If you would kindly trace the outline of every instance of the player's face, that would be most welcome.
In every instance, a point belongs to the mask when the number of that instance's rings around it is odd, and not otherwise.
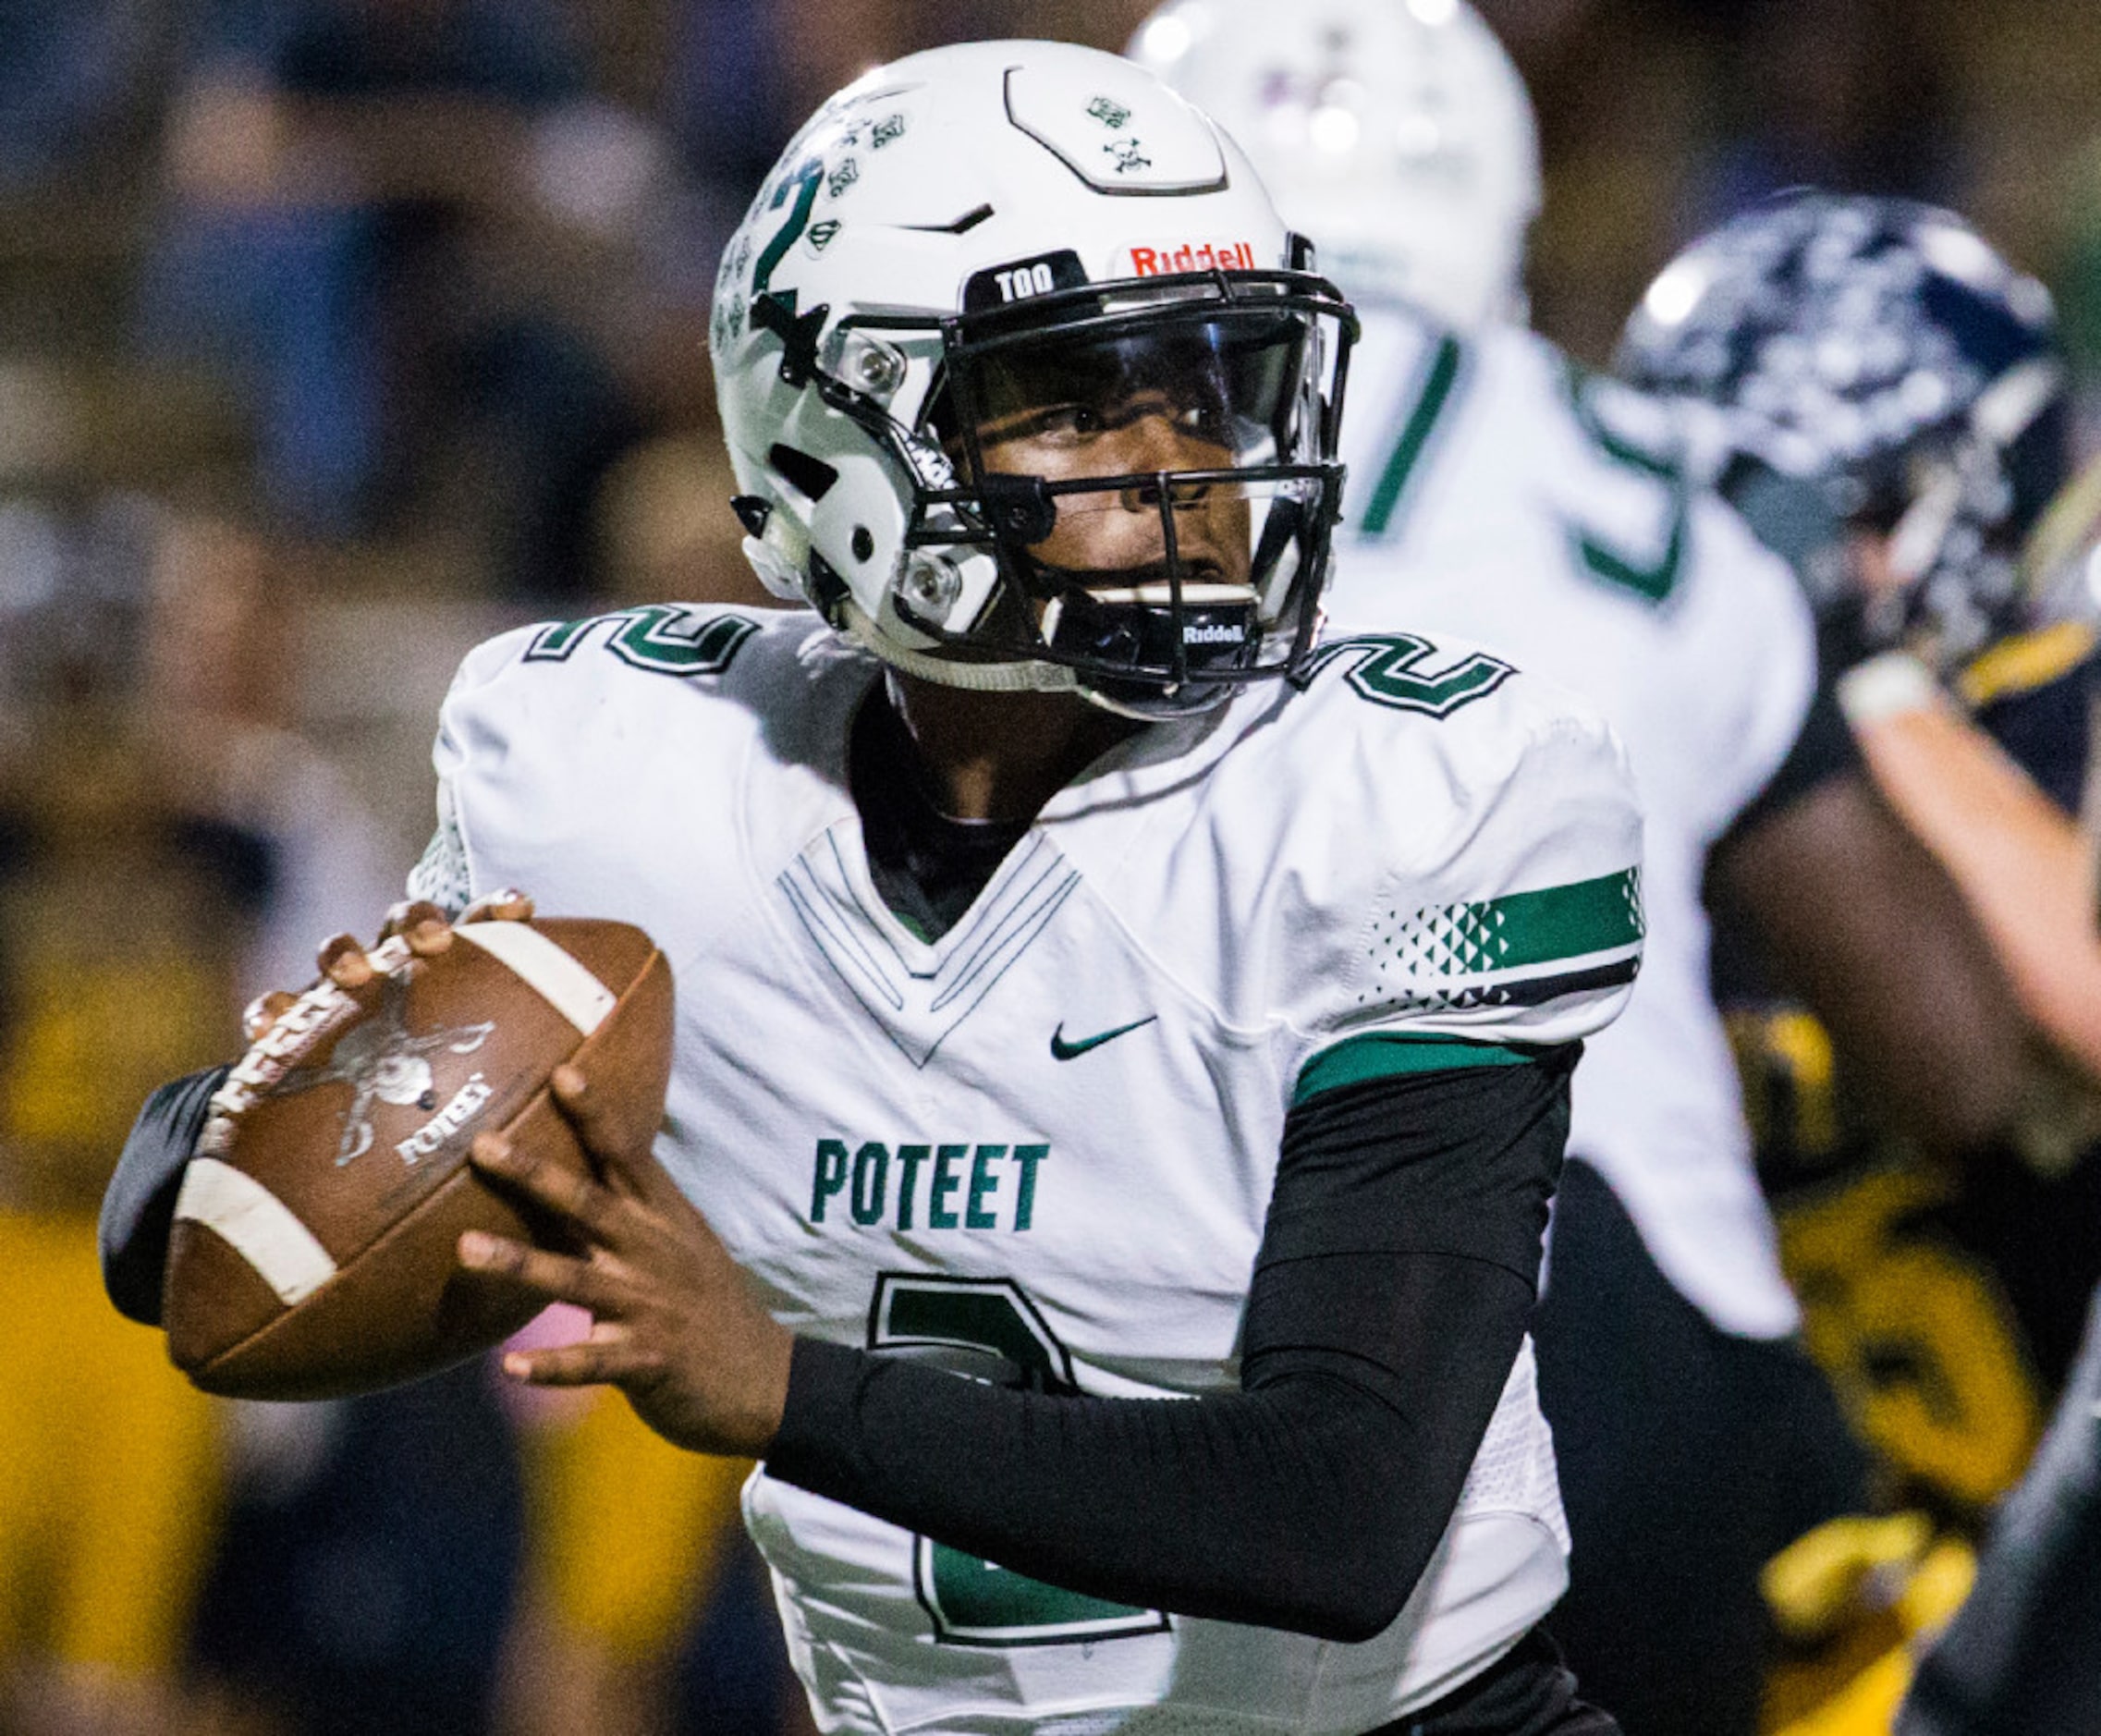
[[[1275,449],[1268,429],[1290,357],[1286,344],[1230,340],[1216,325],[1199,324],[1120,338],[1074,338],[988,357],[981,377],[980,448],[985,471],[1038,477],[1048,483],[1129,477],[1123,488],[1059,495],[1049,535],[1028,547],[1035,561],[1096,584],[1163,574],[1171,551],[1185,579],[1244,585],[1250,574],[1253,507],[1248,488],[1226,473],[1162,484],[1160,472],[1227,472]]]

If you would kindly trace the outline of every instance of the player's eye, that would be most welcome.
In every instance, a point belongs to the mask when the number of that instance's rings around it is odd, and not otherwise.
[[[1108,420],[1097,406],[1081,403],[1055,406],[1044,412],[1041,424],[1043,432],[1076,437],[1090,436],[1103,432],[1109,425]]]
[[[1024,439],[1059,446],[1078,445],[1105,432],[1112,423],[1097,406],[1073,402],[1041,407],[986,429],[983,437],[988,444]]]

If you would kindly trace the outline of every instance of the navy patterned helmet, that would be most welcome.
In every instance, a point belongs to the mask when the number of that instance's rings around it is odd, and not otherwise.
[[[1950,213],[1910,201],[1804,191],[1783,195],[1732,219],[1680,253],[1652,283],[1624,332],[1615,368],[1631,384],[1688,403],[1688,442],[1706,471],[1774,546],[1795,558],[1818,603],[1833,602],[1847,587],[1842,532],[1856,528],[1884,532],[1904,592],[1884,603],[1873,637],[1918,636],[1945,656],[1962,656],[2002,628],[2013,601],[2017,546],[2067,473],[2065,378],[2048,291],[2008,264],[1970,226]]]

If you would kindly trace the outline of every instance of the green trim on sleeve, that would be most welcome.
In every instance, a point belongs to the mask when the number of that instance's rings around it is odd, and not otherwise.
[[[1631,945],[1643,939],[1645,928],[1640,900],[1638,870],[1629,870],[1583,882],[1508,896],[1473,908],[1478,919],[1496,931],[1490,948],[1501,967],[1526,965]]]
[[[1376,924],[1374,937],[1386,943],[1411,974],[1442,976],[1473,975],[1518,969],[1631,947],[1643,940],[1645,929],[1641,902],[1639,869],[1630,869],[1594,879],[1473,902],[1427,908],[1395,920],[1390,932]]]
[[[1327,1090],[1391,1076],[1480,1067],[1503,1067],[1526,1064],[1537,1058],[1538,1051],[1457,1037],[1374,1033],[1348,1038],[1316,1054],[1301,1070],[1291,1099],[1294,1106]]]

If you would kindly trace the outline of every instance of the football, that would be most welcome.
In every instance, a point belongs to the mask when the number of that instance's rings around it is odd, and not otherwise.
[[[353,991],[323,978],[277,1020],[222,1085],[181,1185],[164,1288],[163,1319],[170,1359],[206,1392],[278,1400],[344,1396],[418,1378],[491,1347],[524,1324],[540,1307],[458,1267],[457,1241],[469,1229],[558,1246],[472,1168],[467,1152],[478,1132],[502,1130],[520,1151],[582,1168],[586,1158],[547,1087],[554,1069],[573,1059],[594,1090],[660,1118],[670,1069],[673,987],[668,963],[641,929],[611,921],[553,918],[465,923],[445,951],[419,957],[397,936],[372,951],[373,980]]]

